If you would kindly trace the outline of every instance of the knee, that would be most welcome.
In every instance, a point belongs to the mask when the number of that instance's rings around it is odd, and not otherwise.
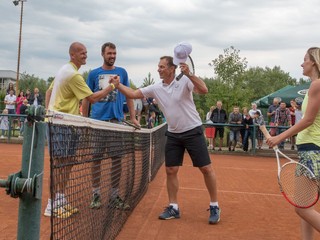
[[[173,176],[177,175],[178,171],[178,167],[166,167],[166,172],[167,176]]]
[[[203,175],[208,175],[213,174],[213,170],[211,164],[207,165],[203,167],[201,167],[199,168]]]

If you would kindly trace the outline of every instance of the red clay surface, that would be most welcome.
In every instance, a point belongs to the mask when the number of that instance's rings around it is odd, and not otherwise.
[[[180,182],[179,203],[182,218],[168,221],[158,220],[158,216],[167,204],[165,169],[161,167],[155,179],[150,183],[148,191],[131,215],[116,240],[146,239],[151,240],[186,240],[197,239],[236,240],[277,239],[296,240],[300,239],[299,219],[294,212],[292,207],[287,203],[279,192],[276,179],[276,163],[275,158],[267,158],[246,156],[224,155],[211,155],[218,182],[219,203],[222,210],[221,221],[218,225],[209,225],[207,221],[209,198],[200,171],[192,166],[188,155],[186,153],[184,166],[180,168],[179,176]],[[20,200],[11,198],[6,194],[4,189],[0,189],[0,240],[16,240],[17,233],[18,205]],[[22,145],[16,144],[0,144],[0,179],[6,179],[9,174],[19,171],[21,166],[22,150]],[[45,156],[44,186],[42,210],[46,205],[48,194],[47,184],[48,180],[49,164],[48,152]],[[50,239],[50,218],[41,217],[41,239]],[[316,233],[314,238],[320,240],[320,234]]]

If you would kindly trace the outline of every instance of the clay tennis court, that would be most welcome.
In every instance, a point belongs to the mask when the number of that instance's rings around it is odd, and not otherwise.
[[[167,204],[167,198],[165,174],[165,168],[161,167],[156,177],[150,184],[146,194],[129,218],[116,240],[128,240],[139,239],[157,240],[220,239],[228,240],[235,239],[239,240],[258,239],[286,239],[291,240],[300,239],[299,220],[292,208],[283,198],[279,192],[276,179],[276,161],[274,157],[259,157],[232,155],[211,155],[213,163],[217,176],[218,183],[219,203],[222,210],[221,221],[218,225],[209,225],[207,211],[209,200],[201,174],[198,169],[191,166],[191,161],[186,153],[184,165],[180,170],[179,175],[180,181],[179,204],[181,212],[181,218],[167,221],[158,220],[158,216]],[[0,188],[0,240],[15,240],[17,235],[18,207],[19,201],[6,195],[5,190]],[[6,144],[0,143],[0,179],[7,179],[8,174],[20,171],[21,166],[22,144]],[[46,151],[45,158],[44,190],[42,204],[44,209],[48,195],[47,185],[49,174],[49,160],[48,155]],[[50,239],[50,218],[41,217],[41,239]],[[314,239],[320,239],[320,234],[316,233]]]

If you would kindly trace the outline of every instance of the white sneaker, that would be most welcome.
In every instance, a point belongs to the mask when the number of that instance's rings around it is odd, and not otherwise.
[[[3,139],[4,139],[4,136],[2,134],[0,138]]]
[[[49,217],[51,217],[51,209],[47,208],[49,207],[47,206],[44,212],[44,216]]]

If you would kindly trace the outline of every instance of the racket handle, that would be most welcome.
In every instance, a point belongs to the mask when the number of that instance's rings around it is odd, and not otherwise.
[[[270,138],[271,136],[268,131],[266,127],[264,126],[266,125],[260,125],[259,127],[262,132],[266,138]]]
[[[184,75],[182,71],[176,78],[177,81],[179,81],[182,77]]]

